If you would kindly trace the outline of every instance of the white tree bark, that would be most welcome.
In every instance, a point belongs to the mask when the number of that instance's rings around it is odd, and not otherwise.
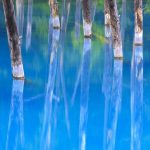
[[[20,40],[18,31],[16,21],[15,15],[14,8],[13,0],[3,0],[3,5],[5,17],[7,33],[9,46],[10,47],[11,57],[12,73],[13,77],[17,79],[24,79],[24,72],[22,60],[21,53]]]

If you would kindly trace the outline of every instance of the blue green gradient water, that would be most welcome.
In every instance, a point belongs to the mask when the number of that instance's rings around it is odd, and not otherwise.
[[[132,3],[128,3],[126,10],[124,10],[124,16],[121,23],[122,27],[124,61],[117,60],[113,60],[111,44],[111,40],[106,42],[104,36],[104,29],[103,4],[101,1],[96,3],[94,1],[91,6],[93,23],[93,36],[92,40],[83,38],[82,23],[80,15],[80,7],[76,8],[76,2],[67,2],[65,11],[61,7],[60,12],[63,17],[62,29],[60,33],[58,30],[52,30],[50,16],[49,7],[46,2],[38,2],[29,0],[29,5],[25,1],[24,10],[24,20],[18,18],[20,34],[23,33],[22,42],[22,54],[26,79],[23,81],[12,81],[9,50],[2,6],[0,2],[0,13],[1,17],[0,22],[0,150],[11,150],[15,149],[20,150],[45,150],[49,149],[56,150],[103,150],[126,150],[130,149],[139,150],[150,150],[150,132],[149,128],[150,120],[150,96],[149,92],[150,86],[150,55],[149,50],[150,44],[149,29],[150,21],[149,23],[150,16],[147,9],[144,12],[144,43],[143,47],[133,47],[133,33],[134,29]],[[119,2],[120,13],[123,7]],[[75,18],[77,19],[75,27]]]

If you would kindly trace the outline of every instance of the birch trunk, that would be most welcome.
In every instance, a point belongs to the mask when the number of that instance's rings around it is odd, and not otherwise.
[[[113,43],[114,53],[114,57],[117,58],[121,58],[123,57],[122,46],[121,34],[120,29],[120,22],[118,14],[117,4],[116,0],[109,0],[108,3],[110,11],[110,19],[112,34]]]
[[[134,43],[137,44],[142,44],[143,42],[143,15],[142,4],[142,0],[134,0],[134,6],[135,20],[135,34]]]
[[[20,42],[19,35],[17,27],[15,15],[14,8],[13,0],[3,0],[3,5],[5,17],[7,32],[8,39],[11,55],[12,74],[14,78],[20,79],[24,79],[24,72],[22,60],[21,53]]]
[[[49,4],[51,9],[52,20],[53,24],[53,28],[58,29],[60,28],[60,24],[59,15],[58,5],[57,0],[49,0]]]
[[[91,29],[92,31],[92,24],[90,14],[89,0],[84,0],[82,1],[83,11],[83,24],[84,36],[87,37],[91,37],[92,33]]]

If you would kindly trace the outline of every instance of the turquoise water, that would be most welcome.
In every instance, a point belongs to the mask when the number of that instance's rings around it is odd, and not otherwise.
[[[149,91],[150,87],[150,55],[149,51],[150,43],[149,31],[150,21],[149,23],[150,15],[145,9],[144,13],[144,46],[133,46],[133,33],[134,29],[132,8],[133,4],[129,3],[121,16],[122,34],[123,42],[124,60],[113,60],[112,51],[111,39],[104,40],[104,26],[103,7],[101,2],[93,2],[91,6],[93,23],[93,39],[84,39],[83,36],[80,7],[75,7],[77,3],[67,1],[65,12],[61,8],[60,11],[64,20],[61,31],[52,29],[49,8],[46,2],[37,2],[29,0],[29,5],[26,1],[23,7],[18,7],[18,12],[17,21],[19,28],[19,32],[22,37],[22,52],[25,74],[25,81],[20,81],[12,80],[9,51],[2,7],[0,2],[0,13],[1,17],[0,22],[0,150],[11,149],[38,150],[48,149],[57,150],[103,150],[126,150],[130,149],[139,150],[141,149],[146,150],[150,150],[150,132],[149,128],[150,120],[150,95]],[[119,3],[120,13],[123,6]]]

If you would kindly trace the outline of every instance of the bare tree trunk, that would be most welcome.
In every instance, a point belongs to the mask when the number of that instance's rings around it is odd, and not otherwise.
[[[83,24],[84,36],[87,37],[91,37],[92,33],[91,29],[92,31],[92,24],[90,14],[89,0],[84,0],[82,1],[83,11]]]
[[[110,13],[108,0],[104,0],[104,12],[105,26],[105,37],[107,38],[111,37],[111,28],[110,17]]]
[[[111,24],[112,36],[113,40],[114,56],[116,58],[121,58],[123,57],[122,46],[121,34],[120,29],[120,22],[118,14],[117,4],[116,0],[110,0],[108,1],[110,12],[110,20]]]
[[[108,1],[110,0],[104,0],[104,11],[105,15],[104,13],[105,17],[104,15],[105,19],[105,25],[110,25],[110,13],[109,6],[109,2]]]
[[[134,0],[134,6],[135,20],[135,34],[134,43],[137,44],[142,44],[143,42],[143,17],[142,4],[142,0]]]
[[[77,40],[80,36],[80,31],[81,17],[81,0],[76,0],[76,4],[75,17],[75,34]]]
[[[16,0],[16,17],[17,25],[20,38],[21,37],[23,36],[23,32],[24,18],[24,0]]]
[[[52,17],[53,27],[56,29],[60,28],[60,24],[59,15],[58,5],[57,0],[49,0],[49,4],[51,8],[51,13]]]
[[[24,79],[24,71],[22,61],[21,53],[20,42],[19,35],[16,22],[14,8],[13,0],[3,0],[3,5],[5,17],[7,32],[8,40],[11,53],[11,57],[12,73],[13,77],[19,79]]]
[[[32,11],[33,7],[32,9],[33,5],[33,0],[28,0],[28,7],[27,20],[27,25],[26,38],[26,50],[28,50],[31,44],[32,29]]]

